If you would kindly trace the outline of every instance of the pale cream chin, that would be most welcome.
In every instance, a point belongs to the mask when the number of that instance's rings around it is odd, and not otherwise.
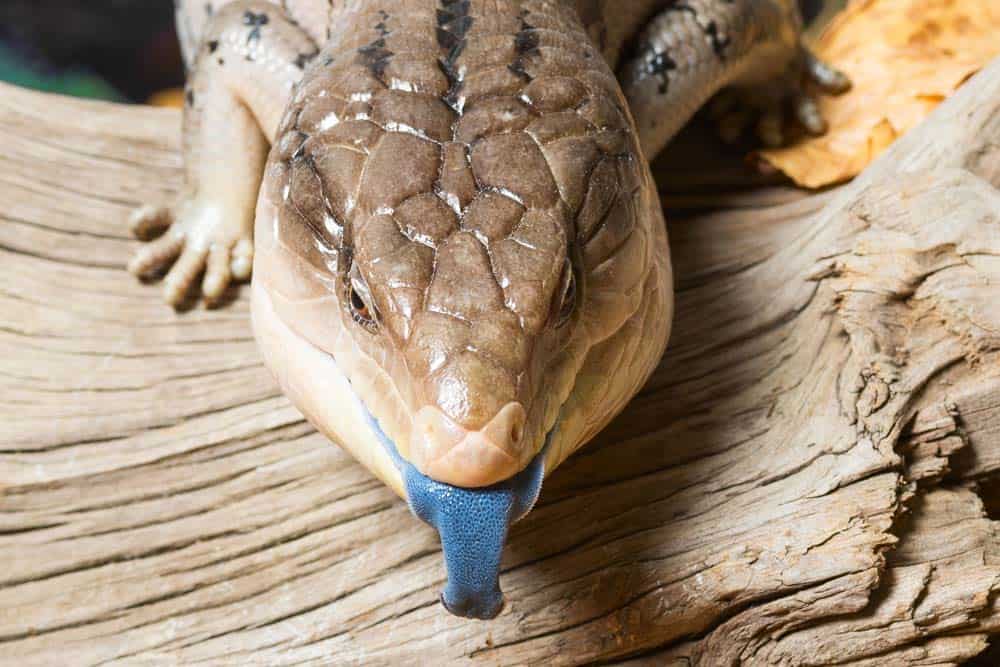
[[[255,231],[255,251],[251,302],[254,331],[266,363],[278,380],[284,392],[318,430],[345,449],[399,495],[405,499],[401,475],[376,434],[372,430],[365,405],[374,405],[380,425],[405,459],[408,438],[401,438],[412,420],[391,380],[373,359],[365,356],[343,324],[340,305],[335,296],[336,281],[292,252],[279,240],[275,207],[268,195],[270,189],[265,182],[258,201]]]
[[[412,416],[392,377],[401,375],[402,369],[392,367],[397,361],[395,356],[386,357],[384,349],[375,345],[364,350],[344,322],[341,305],[334,293],[335,286],[314,285],[302,290],[308,281],[302,277],[311,269],[306,267],[285,249],[272,253],[257,253],[255,271],[260,278],[255,280],[269,296],[276,316],[290,329],[291,333],[329,358],[349,381],[355,395],[378,418],[380,426],[404,458],[409,458],[409,434]],[[318,294],[308,293],[317,288]],[[370,336],[366,331],[360,336]]]
[[[621,411],[647,381],[661,359],[670,335],[673,311],[673,277],[665,224],[655,190],[649,189],[646,202],[649,224],[640,230],[646,236],[645,243],[635,238],[636,244],[644,247],[642,261],[648,264],[648,270],[642,271],[643,279],[635,286],[636,306],[628,318],[608,336],[588,349],[571,392],[562,406],[558,428],[546,453],[545,469],[550,472],[599,433]]]
[[[402,498],[406,498],[401,474],[371,428],[365,409],[348,380],[335,361],[326,353],[319,350],[294,332],[276,314],[271,295],[256,281],[251,288],[252,322],[257,341],[266,363],[291,401],[324,435],[340,445]]]

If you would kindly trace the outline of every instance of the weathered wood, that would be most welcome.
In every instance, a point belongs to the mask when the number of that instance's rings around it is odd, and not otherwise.
[[[471,622],[446,615],[436,601],[443,573],[436,535],[340,450],[315,434],[279,393],[258,359],[248,325],[246,295],[235,291],[228,309],[176,313],[160,303],[155,287],[134,284],[121,270],[133,246],[123,222],[132,205],[170,197],[180,183],[177,114],[74,101],[0,87],[0,427],[0,645],[0,661],[16,664],[122,663],[398,664],[455,661],[566,664],[633,657],[635,664],[954,664],[983,650],[986,636],[1000,630],[1000,541],[969,479],[986,479],[1000,464],[1000,60],[981,73],[851,185],[804,198],[779,188],[714,197],[717,210],[690,214],[670,225],[679,289],[675,333],[668,355],[646,389],[602,435],[548,479],[539,507],[513,531],[501,579],[511,604],[494,623]]]

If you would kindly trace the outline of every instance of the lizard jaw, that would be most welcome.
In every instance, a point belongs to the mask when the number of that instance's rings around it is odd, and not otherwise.
[[[510,525],[528,513],[537,499],[544,478],[546,452],[555,430],[550,431],[541,450],[524,469],[507,479],[488,486],[465,488],[430,479],[400,455],[393,441],[383,432],[376,419],[352,390],[349,381],[329,354],[317,348],[283,322],[273,306],[272,296],[256,279],[252,287],[254,330],[264,358],[285,392],[314,425],[328,437],[339,443],[406,500],[413,514],[439,531],[449,580],[441,596],[442,603],[452,614],[470,618],[487,619],[495,617],[503,609],[503,597],[498,584],[501,557]]]

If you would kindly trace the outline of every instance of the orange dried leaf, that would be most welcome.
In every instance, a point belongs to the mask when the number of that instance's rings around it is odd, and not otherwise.
[[[854,0],[826,29],[815,46],[816,55],[845,72],[852,79],[852,90],[840,96],[822,96],[819,106],[831,129],[824,136],[807,138],[791,146],[759,152],[765,160],[805,187],[820,187],[852,178],[873,160],[895,139],[919,123],[932,109],[1000,51],[1000,3],[996,0]]]
[[[172,88],[155,93],[148,99],[147,103],[154,106],[179,108],[183,108],[184,104],[184,88]]]

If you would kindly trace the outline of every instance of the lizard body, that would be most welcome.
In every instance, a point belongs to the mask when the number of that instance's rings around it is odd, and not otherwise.
[[[246,279],[253,263],[252,309],[255,332],[266,361],[291,399],[318,428],[351,452],[441,533],[449,579],[442,600],[453,614],[490,619],[503,606],[497,580],[508,526],[530,510],[545,476],[617,414],[651,374],[668,340],[673,302],[671,268],[660,204],[647,164],[696,109],[726,86],[764,110],[757,130],[766,142],[780,141],[780,111],[789,101],[806,128],[821,132],[822,123],[800,85],[807,76],[830,90],[843,87],[843,77],[812,58],[800,43],[801,18],[792,0],[282,0],[178,1],[179,34],[190,69],[185,115],[186,193],[174,208],[144,207],[133,218],[139,236],[163,235],[138,253],[130,268],[141,275],[173,265],[165,280],[167,300],[177,303],[202,271],[205,298],[216,300],[232,279]]]

